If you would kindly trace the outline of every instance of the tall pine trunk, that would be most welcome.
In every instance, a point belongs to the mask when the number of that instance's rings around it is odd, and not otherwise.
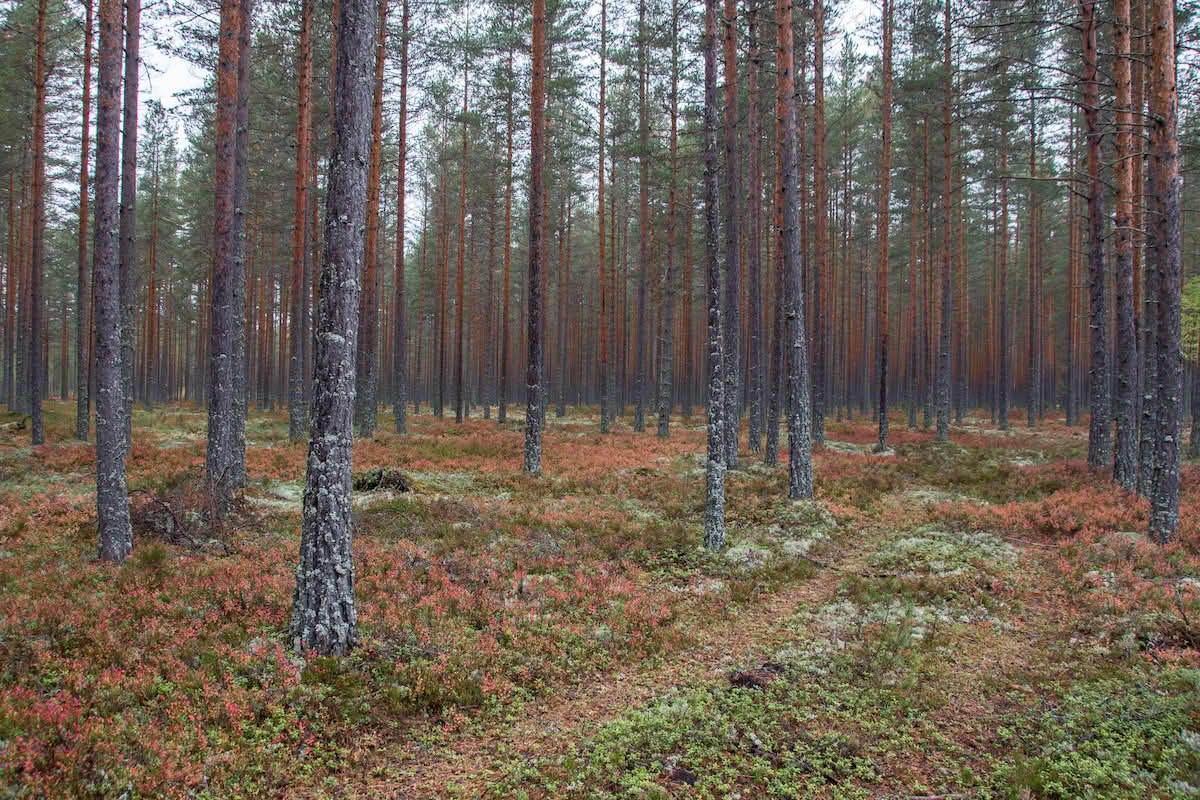
[[[92,47],[94,25],[92,0],[85,0],[85,27],[80,172],[78,242],[78,271],[76,285],[75,349],[76,359],[75,380],[76,402],[75,435],[79,441],[88,441],[90,424],[89,363],[88,355],[92,333],[88,324],[90,311],[88,269],[88,192],[89,173]]]
[[[1149,90],[1151,199],[1154,210],[1151,244],[1158,280],[1156,376],[1158,389],[1154,400],[1158,406],[1150,532],[1157,542],[1166,544],[1177,536],[1180,519],[1179,507],[1181,430],[1183,403],[1183,364],[1180,352],[1181,332],[1181,254],[1180,250],[1181,180],[1179,173],[1177,132],[1178,104],[1176,81],[1174,3],[1170,0],[1150,0],[1151,52]]]
[[[119,150],[122,29],[121,0],[100,0],[98,10],[99,31],[96,148],[94,272],[94,307],[96,338],[96,443],[97,526],[100,559],[121,562],[127,558],[132,548],[132,539],[125,472],[124,400],[121,366],[121,318],[119,284],[118,223]]]
[[[542,360],[542,276],[545,249],[543,241],[544,191],[543,167],[545,155],[545,80],[546,62],[545,41],[546,7],[545,0],[533,0],[532,29],[531,145],[529,203],[529,263],[527,279],[528,311],[527,405],[524,447],[524,472],[541,473],[543,379]]]
[[[374,0],[340,0],[336,79],[333,115],[334,132],[329,171],[324,243],[324,265],[321,273],[314,366],[312,433],[309,443],[302,520],[302,536],[289,636],[294,650],[313,650],[324,655],[343,655],[358,643],[352,551],[351,493],[354,381],[360,294],[359,278],[364,245],[373,81],[371,53],[375,39],[376,7]]]
[[[705,30],[703,42],[703,55],[705,66],[703,122],[703,173],[705,224],[704,238],[705,248],[707,313],[707,383],[708,389],[706,487],[704,522],[704,546],[717,552],[725,546],[725,432],[722,424],[724,380],[723,348],[718,235],[719,222],[717,145],[716,0],[705,0]],[[784,3],[788,3],[790,29],[790,0],[779,0],[781,9]],[[790,43],[791,38],[789,29],[786,39]]]
[[[726,272],[723,342],[724,385],[725,464],[729,468],[737,468],[740,418],[739,389],[740,367],[740,222],[738,202],[741,190],[736,128],[738,114],[736,44],[737,0],[724,0],[724,138],[726,173],[724,220]]]
[[[1114,478],[1119,485],[1130,491],[1137,489],[1137,430],[1135,412],[1135,400],[1137,377],[1137,345],[1134,306],[1132,222],[1133,206],[1133,178],[1131,156],[1133,134],[1130,0],[1114,0],[1113,36],[1116,52],[1113,65],[1116,84],[1116,121],[1115,154],[1116,216],[1115,220],[1117,265],[1116,300],[1117,309],[1116,349],[1117,373],[1115,413],[1116,443]]]
[[[295,181],[295,212],[293,224],[289,358],[288,375],[288,401],[289,441],[300,441],[308,430],[307,410],[305,404],[305,342],[307,338],[309,310],[307,289],[311,278],[311,249],[309,240],[308,215],[310,177],[308,173],[312,146],[312,94],[313,72],[312,32],[314,0],[302,0],[298,62],[298,110]]]
[[[1103,234],[1102,185],[1100,177],[1100,142],[1102,134],[1098,121],[1099,89],[1098,79],[1097,30],[1095,0],[1082,0],[1084,73],[1084,111],[1087,140],[1088,179],[1087,199],[1089,228],[1087,250],[1092,352],[1090,404],[1091,418],[1089,433],[1088,464],[1092,470],[1108,470],[1112,463],[1111,387],[1109,370],[1108,319],[1103,252]]]
[[[882,54],[883,88],[881,132],[882,136],[879,198],[878,203],[878,246],[879,250],[877,315],[879,388],[878,403],[878,449],[882,451],[888,448],[889,309],[889,253],[888,244],[890,209],[891,112],[892,98],[892,15],[891,0],[884,0],[883,19],[883,49]]]
[[[393,408],[396,432],[403,433],[407,432],[406,417],[406,406],[408,391],[407,340],[405,277],[405,217],[407,146],[407,106],[408,76],[409,0],[402,0],[401,21],[401,81],[400,88],[398,173],[397,182],[397,202],[394,319],[392,358]]]

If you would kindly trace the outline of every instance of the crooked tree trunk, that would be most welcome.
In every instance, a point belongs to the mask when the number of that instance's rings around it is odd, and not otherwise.
[[[324,655],[345,655],[358,641],[352,554],[351,483],[355,359],[359,317],[361,260],[363,256],[373,83],[371,52],[375,39],[375,0],[340,0],[333,141],[330,162],[325,228],[325,254],[318,305],[312,425],[303,502],[302,537],[289,637],[294,650],[314,650]]]

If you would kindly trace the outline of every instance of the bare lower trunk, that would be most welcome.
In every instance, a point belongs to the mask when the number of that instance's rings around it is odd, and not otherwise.
[[[706,481],[706,497],[704,519],[704,546],[717,552],[725,546],[725,448],[722,415],[725,405],[723,401],[723,364],[722,351],[720,273],[718,246],[719,210],[718,206],[716,122],[716,0],[706,0],[703,51],[705,71],[703,124],[705,230],[704,234],[707,289],[707,328],[706,341],[708,352],[707,376],[708,405]]]
[[[121,351],[126,455],[130,450],[132,443],[133,377],[135,353],[134,344],[134,325],[137,273],[136,208],[137,173],[136,168],[138,121],[138,57],[140,37],[140,0],[125,0],[126,8],[125,31],[126,35],[125,46],[121,186],[119,221],[120,233],[119,255],[120,263]]]
[[[124,403],[121,366],[118,230],[118,191],[122,21],[120,0],[100,0],[98,17],[99,25],[95,187],[94,304],[96,335],[96,356],[97,524],[100,559],[120,562],[126,559],[132,548],[125,470]]]
[[[524,449],[524,472],[541,473],[543,398],[542,342],[541,338],[542,296],[544,191],[543,175],[545,124],[545,0],[533,0],[531,123],[531,155],[529,201],[529,217],[528,324],[527,404]]]

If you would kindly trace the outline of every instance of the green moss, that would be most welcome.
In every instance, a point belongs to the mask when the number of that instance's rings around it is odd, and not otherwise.
[[[1074,684],[1057,705],[1034,718],[1030,738],[1023,743],[1012,761],[996,770],[993,780],[1002,797],[1127,800],[1155,797],[1190,797],[1200,792],[1200,671],[1185,669],[1156,675],[1134,672]]]

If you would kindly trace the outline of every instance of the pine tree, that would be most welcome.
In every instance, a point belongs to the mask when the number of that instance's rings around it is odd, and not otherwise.
[[[324,235],[324,267],[321,272],[316,341],[312,423],[303,503],[301,548],[289,635],[293,649],[337,656],[345,654],[358,643],[352,551],[351,480],[355,359],[359,318],[361,261],[363,257],[374,81],[372,52],[376,38],[376,3],[372,0],[339,0],[333,148],[331,152]]]
[[[94,276],[94,307],[96,338],[96,359],[97,525],[100,559],[122,562],[133,549],[125,474],[125,409],[121,365],[121,317],[119,291],[118,226],[119,145],[122,32],[121,0],[99,0],[98,15],[99,28],[96,142]]]

